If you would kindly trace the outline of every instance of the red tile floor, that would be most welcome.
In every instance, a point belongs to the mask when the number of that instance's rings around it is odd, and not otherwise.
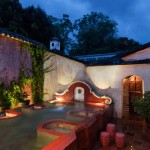
[[[150,128],[148,128],[146,122],[142,120],[136,116],[134,115],[130,115],[130,117],[128,117],[121,119],[113,119],[112,122],[113,123],[116,125],[116,130],[117,132],[121,132],[125,134],[126,138],[126,144],[124,148],[117,148],[116,144],[114,142],[110,144],[110,146],[103,148],[100,141],[100,139],[94,148],[93,150],[150,150]]]

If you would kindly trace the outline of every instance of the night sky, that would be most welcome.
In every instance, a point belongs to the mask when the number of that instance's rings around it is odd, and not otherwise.
[[[62,18],[62,17],[64,13],[69,14],[71,20],[73,21],[75,20],[83,17],[83,15],[90,14],[90,12],[101,12],[110,17],[110,19],[115,20],[118,24],[117,29],[118,27],[118,34],[119,36],[131,38],[143,44],[149,42],[150,42],[150,0],[20,0],[20,4],[21,3],[23,7],[25,7],[33,5],[36,7],[39,5],[48,15],[51,15],[58,18]]]

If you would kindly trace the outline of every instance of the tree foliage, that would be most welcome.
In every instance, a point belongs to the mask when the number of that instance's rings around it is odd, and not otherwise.
[[[26,8],[22,8],[22,7],[18,0],[0,0],[0,27],[19,34],[24,35],[32,39],[42,43],[49,49],[49,42],[52,37],[58,37],[61,43],[61,51],[69,53],[71,55],[79,55],[90,54],[101,53],[114,52],[122,50],[127,50],[139,45],[139,43],[131,39],[131,40],[126,37],[117,37],[117,23],[109,18],[109,17],[99,12],[92,12],[89,14],[83,16],[82,18],[78,19],[73,23],[70,20],[68,14],[63,14],[63,18],[59,19],[45,13],[39,6],[36,8],[32,6]]]
[[[0,0],[0,27],[9,29],[11,31],[21,34],[25,34],[25,30],[22,27],[23,23],[23,19],[22,17],[23,13],[23,9],[20,3],[19,4],[19,0]]]
[[[103,53],[114,52],[124,50],[128,50],[140,45],[139,43],[131,39],[129,39],[126,37],[118,37],[117,32],[117,23],[109,18],[109,17],[99,12],[91,12],[91,14],[84,15],[82,18],[75,21],[74,26],[76,42],[73,43],[72,51],[70,51],[70,55],[81,55],[92,54]]]
[[[76,20],[74,24],[75,29],[77,34],[74,36],[76,36],[77,44],[74,45],[74,51],[75,53],[79,51],[80,51],[81,54],[85,54],[100,53],[102,49],[106,49],[110,48],[110,43],[116,36],[117,30],[116,25],[117,27],[117,23],[116,22],[109,19],[109,17],[104,15],[105,14],[95,12],[91,12],[91,14],[84,15],[83,18]]]
[[[34,6],[31,6],[24,9],[22,7],[18,0],[3,0],[5,1],[0,0],[0,16],[1,14],[0,21],[0,27],[8,29],[8,30],[19,34],[24,35],[28,37],[44,44],[48,47],[49,47],[49,41],[52,34],[53,27],[51,19],[40,7],[35,8]]]
[[[60,41],[61,45],[61,51],[66,51],[66,52],[70,50],[71,48],[70,49],[71,45],[71,37],[69,37],[70,33],[74,32],[73,31],[73,27],[72,23],[69,18],[69,15],[67,14],[63,14],[63,18],[60,19],[52,17],[53,19],[54,30],[53,34],[55,34],[54,36],[58,37]]]
[[[114,48],[114,51],[123,51],[130,50],[134,48],[139,46],[139,43],[132,39],[128,39],[127,37],[121,37],[117,39],[116,40],[116,44]]]
[[[30,38],[43,43],[44,44],[48,47],[49,45],[49,41],[52,34],[53,25],[52,24],[50,17],[48,17],[44,11],[39,7],[35,8],[32,6],[25,8],[24,11],[23,19],[24,21],[23,27],[27,34]]]

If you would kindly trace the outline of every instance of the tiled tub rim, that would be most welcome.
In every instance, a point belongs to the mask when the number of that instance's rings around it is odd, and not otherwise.
[[[60,150],[64,149],[69,146],[74,142],[77,140],[77,136],[76,133],[81,131],[83,130],[87,130],[88,127],[95,122],[96,122],[96,120],[95,116],[91,116],[93,117],[88,117],[83,120],[80,122],[75,122],[67,120],[59,119],[49,120],[45,122],[40,124],[37,128],[38,133],[39,132],[42,132],[47,134],[51,134],[57,136],[58,136],[58,138],[52,142],[43,147],[41,150],[49,150],[51,149],[56,150]],[[56,123],[54,122],[58,123],[59,122],[61,123],[75,125],[76,127],[69,133],[64,133],[55,131],[50,129],[51,130],[43,128],[50,123]],[[77,145],[76,146],[77,148]]]
[[[59,136],[68,134],[69,133],[64,133],[55,131],[50,129],[45,129],[44,127],[49,124],[52,123],[57,123],[61,122],[59,123],[70,124],[76,126],[71,132],[72,133],[73,133],[79,128],[79,124],[77,123],[75,123],[71,121],[60,119],[52,119],[54,120],[49,120],[40,124],[37,128],[37,132],[38,131],[50,134],[53,133],[51,134],[58,135]]]
[[[0,118],[0,120],[8,120],[20,117],[22,114],[21,112],[16,111],[9,109],[10,110],[5,110],[5,113],[12,114],[16,116],[12,116],[7,118]]]
[[[61,150],[65,148],[70,145],[70,144],[76,140],[76,136],[75,132],[80,129],[81,125],[80,127],[79,123],[75,123],[71,121],[60,119],[53,119],[55,120],[50,120],[40,124],[37,128],[38,133],[39,132],[43,132],[47,134],[51,134],[57,136],[58,136],[58,138],[52,142],[43,147],[42,150],[51,150],[49,149],[57,150]],[[43,127],[50,123],[60,123],[58,122],[66,124],[70,124],[76,126],[70,133],[65,133],[59,132],[52,130],[46,129]]]

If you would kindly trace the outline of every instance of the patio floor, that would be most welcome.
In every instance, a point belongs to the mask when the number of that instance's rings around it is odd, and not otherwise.
[[[94,148],[93,150],[150,150],[150,128],[148,128],[146,122],[142,120],[136,116],[134,115],[130,115],[130,117],[128,117],[121,119],[113,119],[112,122],[113,123],[116,125],[116,132],[121,132],[125,134],[126,136],[126,146],[123,148],[118,149],[115,143],[111,143],[109,147],[105,147],[105,148],[101,146],[100,139],[97,144]]]

